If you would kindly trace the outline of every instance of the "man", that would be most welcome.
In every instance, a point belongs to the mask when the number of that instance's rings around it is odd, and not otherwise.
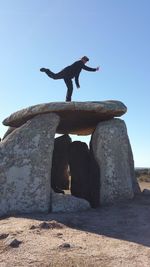
[[[80,88],[79,81],[79,76],[82,69],[86,70],[87,71],[92,71],[94,72],[99,70],[99,67],[95,68],[92,68],[85,65],[89,60],[89,58],[85,56],[80,59],[82,60],[79,60],[73,63],[72,65],[68,66],[61,71],[57,73],[54,73],[48,69],[44,68],[41,68],[40,70],[41,72],[45,72],[50,78],[55,79],[64,79],[64,81],[67,87],[66,101],[69,102],[71,101],[71,97],[73,92],[73,86],[72,79],[75,78],[75,81],[77,88]]]

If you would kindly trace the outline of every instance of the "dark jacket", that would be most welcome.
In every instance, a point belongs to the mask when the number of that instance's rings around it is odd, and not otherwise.
[[[86,70],[87,71],[94,71],[92,72],[96,71],[96,68],[92,68],[87,66],[80,60],[73,63],[73,64],[63,69],[64,75],[64,76],[66,79],[70,79],[75,78],[75,82],[77,87],[79,87],[79,76],[82,69]]]

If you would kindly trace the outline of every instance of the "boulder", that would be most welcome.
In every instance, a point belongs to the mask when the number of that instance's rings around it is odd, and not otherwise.
[[[55,193],[52,189],[51,196],[52,208],[52,212],[73,212],[82,211],[90,209],[90,205],[89,202],[84,199],[81,199],[68,194],[68,195],[61,194]]]
[[[69,149],[69,161],[71,180],[71,194],[77,197],[82,198],[83,198],[89,201],[90,190],[89,177],[89,171],[90,155],[88,147],[86,143],[78,141],[75,141],[71,143]]]
[[[0,215],[37,212],[49,212],[51,204],[50,202],[51,182],[51,170],[52,156],[54,144],[54,135],[59,122],[59,117],[55,114],[42,114],[33,118],[7,136],[0,144]]]
[[[65,135],[55,138],[53,156],[52,162],[51,179],[51,183],[52,187],[55,192],[58,192],[59,189],[69,189],[69,181],[68,162],[68,156],[69,146],[71,142],[71,138],[67,135]]]
[[[62,134],[72,134],[87,135],[92,133],[96,127],[99,122],[123,115],[127,110],[126,106],[120,101],[108,100],[109,101],[79,102],[54,102],[32,106],[21,110],[14,113],[4,120],[3,124],[7,126],[18,127],[25,123],[28,120],[39,114],[48,113],[54,113],[58,114],[60,118],[60,122],[57,128],[57,133]]]
[[[100,172],[100,205],[115,203],[114,202],[128,199],[132,199],[134,195],[134,190],[140,190],[134,174],[134,165],[131,147],[128,136],[126,126],[123,120],[117,119],[112,119],[112,120],[101,122],[98,124],[92,138],[92,146],[94,155],[97,162],[99,166]]]

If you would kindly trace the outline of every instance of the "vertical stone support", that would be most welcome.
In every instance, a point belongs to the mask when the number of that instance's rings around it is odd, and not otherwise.
[[[48,212],[50,208],[51,176],[51,169],[54,140],[56,129],[59,123],[59,117],[55,114],[50,113],[39,115],[28,121],[23,125],[15,130],[4,139],[0,144],[0,216],[8,214],[28,213],[35,212]]]
[[[60,188],[61,189],[64,189],[69,190],[69,180],[68,163],[68,159],[69,145],[70,145],[72,140],[71,139],[69,135],[66,134],[55,138],[54,145],[53,158],[52,162],[51,181],[51,185],[54,191],[57,192],[61,192]]]
[[[97,126],[95,132],[93,133],[91,145],[92,145],[94,155],[100,169],[100,205],[111,204],[121,200],[132,199],[135,191],[140,191],[139,187],[134,175],[134,164],[132,152],[127,132],[126,126],[123,120],[119,119],[112,119],[107,121],[101,122]]]
[[[86,199],[86,200],[90,201],[90,182],[89,178],[90,178],[89,174],[90,156],[89,150],[87,144],[84,142],[79,141],[75,141],[71,143],[69,149],[69,162],[71,177],[71,194],[77,197]]]

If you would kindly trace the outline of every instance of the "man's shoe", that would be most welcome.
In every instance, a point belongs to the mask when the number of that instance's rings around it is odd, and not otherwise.
[[[40,70],[41,72],[45,72],[47,70],[45,68],[41,68]]]

